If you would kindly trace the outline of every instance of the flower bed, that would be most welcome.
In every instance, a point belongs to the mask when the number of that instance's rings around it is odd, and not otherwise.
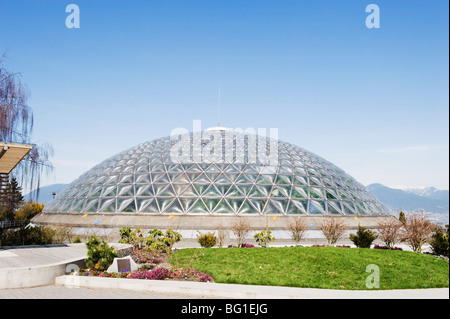
[[[144,249],[136,249],[131,252],[131,258],[138,264],[139,269],[131,272],[127,271],[120,273],[109,273],[105,271],[101,271],[94,268],[82,270],[79,274],[81,276],[88,276],[112,278],[145,279],[150,280],[170,280],[187,281],[210,282],[214,281],[210,275],[193,269],[183,268],[174,269],[172,265],[169,262],[170,255],[162,253],[158,250]]]

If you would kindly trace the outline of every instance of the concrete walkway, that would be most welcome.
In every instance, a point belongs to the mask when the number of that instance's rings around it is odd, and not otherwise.
[[[134,291],[143,291],[158,294],[164,294],[187,295],[194,297],[201,298],[207,296],[214,298],[247,299],[449,299],[449,288],[435,289],[411,289],[389,290],[341,290],[285,287],[271,286],[245,285],[180,281],[167,281],[136,279],[74,276],[61,276],[56,279],[56,285],[71,287],[80,287],[96,289],[116,289]]]
[[[176,294],[160,294],[141,291],[135,291],[116,289],[103,289],[99,288],[95,289],[87,288],[75,288],[60,286],[50,285],[48,286],[44,286],[28,288],[8,289],[0,289],[0,300],[3,299],[192,299],[196,297],[186,295]],[[208,296],[198,298],[209,298]]]
[[[13,288],[23,288],[54,284],[56,276],[65,275],[68,265],[82,265],[87,257],[87,249],[85,244],[63,244],[59,245],[24,246],[10,247],[4,247],[0,248],[0,289]],[[114,243],[113,246],[119,250],[126,249],[129,245]]]

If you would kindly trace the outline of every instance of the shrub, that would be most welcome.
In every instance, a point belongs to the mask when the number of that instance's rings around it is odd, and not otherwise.
[[[81,238],[77,235],[74,239],[72,243],[81,243]]]
[[[115,257],[117,257],[117,253],[114,248],[110,247],[106,242],[101,240],[95,236],[93,236],[86,242],[87,250],[88,248],[87,254],[88,258],[85,259],[87,267],[96,269],[101,270],[106,270],[113,262]]]
[[[421,252],[422,245],[429,241],[431,235],[434,230],[436,226],[432,223],[421,213],[411,214],[407,216],[404,226],[405,231],[404,235],[402,239],[409,245],[414,252]]]
[[[328,242],[329,245],[334,245],[337,241],[343,237],[348,228],[344,223],[343,220],[339,219],[336,217],[324,217],[321,224],[320,229],[326,238]]]
[[[351,241],[359,248],[370,248],[372,243],[377,237],[377,235],[371,230],[365,228],[361,226],[358,226],[358,230],[356,234],[350,234],[349,236]]]
[[[269,230],[264,230],[259,233],[255,234],[254,237],[257,243],[262,247],[267,247],[269,243],[274,241],[275,239],[276,238],[271,235],[271,231]]]
[[[449,236],[448,227],[446,232],[441,228],[440,227],[436,227],[434,232],[431,238],[430,243],[432,249],[432,253],[435,255],[442,256],[449,256]]]
[[[197,240],[200,245],[205,248],[209,248],[215,246],[216,244],[217,239],[214,233],[210,233],[210,232],[203,234],[202,235],[199,231],[199,235],[197,236]]]
[[[288,229],[291,234],[292,238],[295,242],[297,246],[304,234],[307,230],[308,229],[308,225],[306,221],[302,218],[301,217],[298,217],[291,219],[287,226]]]
[[[250,224],[245,219],[238,217],[239,220],[235,222],[231,225],[231,230],[236,237],[237,238],[237,242],[238,248],[242,246],[250,231]]]
[[[145,241],[148,246],[153,249],[159,250],[170,254],[173,244],[181,240],[181,234],[171,229],[167,229],[165,233],[158,229],[152,229],[154,230],[149,230],[149,234]]]
[[[9,246],[32,245],[41,245],[52,244],[52,239],[55,231],[48,227],[38,226],[31,227],[27,226],[23,226],[18,229],[9,229],[5,231],[1,234],[0,241],[0,246]]]
[[[44,208],[44,204],[40,204],[32,201],[29,201],[15,211],[15,214],[14,219],[17,220],[25,221],[29,221],[35,216],[42,212],[43,208]]]
[[[377,228],[378,234],[378,238],[388,247],[393,247],[396,243],[401,241],[402,235],[401,228],[402,230],[403,223],[393,218],[387,218],[378,223]]]

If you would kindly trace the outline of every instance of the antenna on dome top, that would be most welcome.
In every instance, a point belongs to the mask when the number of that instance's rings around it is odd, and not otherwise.
[[[218,125],[220,128],[220,121],[221,119],[220,117],[221,113],[220,115],[221,109],[221,98],[220,93],[221,95],[221,86],[219,82],[218,95]]]

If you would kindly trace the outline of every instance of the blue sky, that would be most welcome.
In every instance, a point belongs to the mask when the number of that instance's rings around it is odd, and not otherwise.
[[[30,92],[29,105],[33,108],[35,119],[33,138],[36,143],[50,142],[54,149],[54,173],[44,180],[44,184],[68,183],[99,162],[129,147],[167,135],[176,127],[192,128],[192,120],[201,120],[204,128],[217,125],[218,86],[221,86],[221,124],[233,128],[278,128],[279,138],[313,152],[336,164],[365,185],[377,182],[387,185],[432,186],[449,189],[449,82],[448,1],[364,1],[214,0],[152,1],[54,0],[14,1],[0,0],[0,52],[6,52],[8,70],[20,73]],[[372,2],[380,7],[380,29],[367,29],[365,7]],[[80,29],[67,29],[65,8],[72,2],[80,7]]]

